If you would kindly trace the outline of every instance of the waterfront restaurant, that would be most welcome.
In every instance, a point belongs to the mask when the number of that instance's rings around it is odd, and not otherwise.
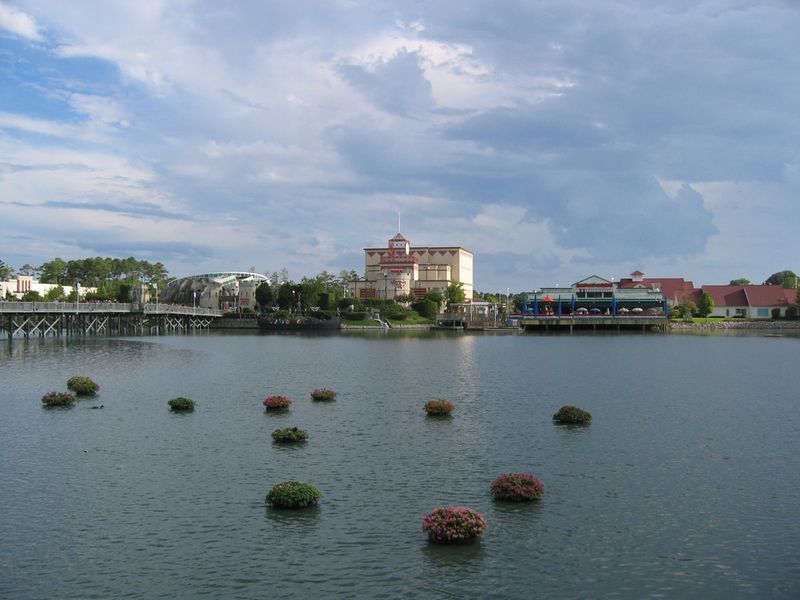
[[[570,288],[545,287],[524,295],[522,309],[523,316],[527,315],[560,317],[565,316],[575,317],[588,316],[610,316],[665,315],[668,309],[664,296],[660,289],[648,288],[620,288],[616,282],[593,275],[573,284]]]

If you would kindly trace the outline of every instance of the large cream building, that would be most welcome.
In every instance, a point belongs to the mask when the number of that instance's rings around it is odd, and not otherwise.
[[[364,248],[365,266],[364,279],[350,284],[350,293],[361,300],[374,298],[389,299],[404,295],[423,296],[429,291],[444,291],[451,283],[458,282],[462,283],[467,301],[471,300],[473,293],[473,253],[461,247],[412,247],[409,240],[399,233],[388,241],[387,247],[381,248]]]

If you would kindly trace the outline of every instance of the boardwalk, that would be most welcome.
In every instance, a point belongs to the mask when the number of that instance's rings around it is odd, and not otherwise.
[[[106,335],[131,335],[173,333],[180,333],[201,329],[207,329],[213,320],[222,316],[222,311],[197,307],[156,303],[150,304],[106,303],[34,302],[10,302],[0,301],[0,329],[11,339],[15,337],[75,335],[99,334]]]

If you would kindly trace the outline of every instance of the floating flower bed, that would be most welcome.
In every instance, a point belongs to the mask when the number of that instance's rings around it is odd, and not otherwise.
[[[67,392],[60,392],[55,391],[45,394],[41,399],[41,400],[45,407],[64,407],[71,406],[76,400],[74,396]]]
[[[313,400],[318,401],[327,401],[334,400],[336,396],[336,392],[334,390],[326,388],[320,388],[313,390],[310,394]]]
[[[287,428],[277,429],[272,432],[272,438],[277,443],[293,443],[305,441],[308,437],[308,433],[304,430],[298,429],[296,426],[291,428]]]
[[[275,411],[288,409],[292,402],[288,397],[282,396],[268,396],[262,402],[265,407],[267,411]]]
[[[322,494],[311,484],[294,481],[286,481],[277,484],[266,494],[266,503],[275,508],[303,508],[317,503]]]
[[[439,399],[434,399],[429,401],[423,406],[428,416],[449,416],[455,407],[453,403]]]
[[[89,377],[78,375],[70,378],[67,382],[67,387],[79,396],[90,395],[94,395],[99,390],[100,386]]]
[[[168,401],[168,405],[172,411],[192,411],[195,406],[195,402],[188,398],[182,397],[178,397]]]
[[[553,415],[553,421],[559,424],[586,424],[590,422],[593,416],[587,411],[575,406],[567,405],[560,408],[558,412]]]
[[[440,507],[424,517],[422,529],[428,536],[431,541],[439,543],[448,543],[461,542],[473,539],[483,534],[487,528],[487,523],[483,515],[472,509],[465,507]]]
[[[501,475],[492,482],[490,488],[494,497],[501,500],[516,501],[526,501],[538,499],[544,494],[544,484],[533,475],[524,473],[510,473]]]

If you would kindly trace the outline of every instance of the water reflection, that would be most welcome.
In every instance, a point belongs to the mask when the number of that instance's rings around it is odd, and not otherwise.
[[[317,506],[306,507],[301,509],[279,508],[275,508],[267,506],[265,509],[265,517],[266,521],[280,527],[281,535],[290,535],[296,533],[308,534],[313,532],[320,522],[321,507]]]
[[[480,561],[484,559],[486,555],[486,551],[481,539],[477,538],[466,542],[455,544],[446,544],[430,542],[426,542],[421,548],[424,558],[436,566],[443,567],[462,567],[476,561]]]
[[[494,499],[492,505],[494,514],[503,517],[518,517],[533,518],[540,517],[541,513],[544,509],[544,501],[540,499],[526,502],[512,502]]]

